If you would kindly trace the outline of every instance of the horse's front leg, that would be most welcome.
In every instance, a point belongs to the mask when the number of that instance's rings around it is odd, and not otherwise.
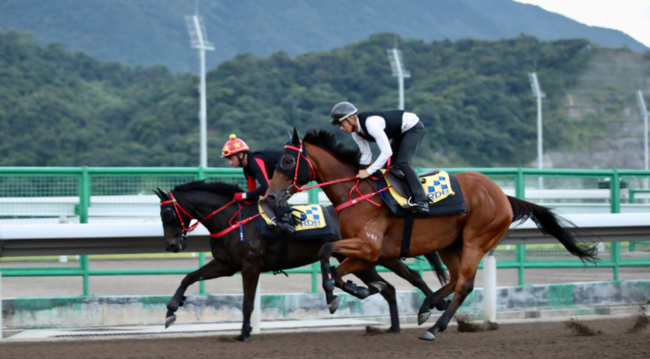
[[[343,282],[342,287],[335,283],[335,285],[347,293],[359,299],[364,299],[371,295],[381,292],[385,289],[387,285],[383,279],[378,274],[375,268],[372,268],[362,272],[355,273],[355,275],[368,285],[368,287],[359,286],[351,282],[352,281]],[[337,253],[331,254],[341,263],[347,258]]]
[[[167,312],[165,322],[165,327],[167,328],[173,324],[176,320],[175,312],[183,305],[186,297],[184,295],[188,287],[192,284],[198,281],[216,278],[226,276],[231,276],[235,274],[236,270],[230,264],[221,262],[215,259],[214,259],[197,270],[186,275],[174,295],[171,299],[167,306],[168,311]]]
[[[243,301],[243,323],[240,335],[234,338],[235,340],[242,341],[249,341],[252,328],[250,324],[250,317],[254,309],[254,300],[261,270],[261,263],[252,263],[246,260],[245,260],[242,266],[242,275],[244,296]]]
[[[330,259],[332,255],[332,243],[326,243],[321,249],[318,254],[321,264],[322,286],[326,296],[326,300],[329,308],[330,313],[334,313],[337,309],[339,304],[339,298],[332,293],[336,285],[336,273],[330,265]]]
[[[379,292],[388,303],[391,320],[391,324],[390,328],[386,330],[386,333],[397,333],[401,332],[396,297],[396,291],[394,287],[379,275],[375,267],[368,270],[357,273],[354,274],[363,281],[369,287],[369,291],[371,295]],[[349,283],[345,283],[344,286],[348,284]]]
[[[332,293],[335,286],[352,292],[363,289],[351,283],[344,283],[341,277],[346,274],[351,273],[358,273],[373,268],[378,257],[381,247],[381,238],[378,239],[380,245],[368,245],[367,239],[355,237],[336,242],[324,244],[319,253],[323,278],[323,288],[325,292],[330,313],[334,313],[337,309],[339,304],[339,298]],[[333,253],[337,253],[345,256],[346,258],[339,267],[334,270],[329,266],[329,260]],[[385,286],[384,282],[377,282],[377,288],[380,292]]]

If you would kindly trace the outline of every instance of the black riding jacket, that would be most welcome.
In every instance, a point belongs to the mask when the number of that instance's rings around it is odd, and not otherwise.
[[[269,186],[276,166],[279,161],[281,155],[281,151],[271,150],[266,150],[248,153],[248,164],[243,169],[248,181],[248,186],[249,192],[246,193],[246,199],[250,200],[254,199],[258,196],[263,195],[267,190]],[[259,183],[259,188],[257,185]]]

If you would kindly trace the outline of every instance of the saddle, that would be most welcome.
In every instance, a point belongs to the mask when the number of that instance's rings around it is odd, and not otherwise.
[[[423,213],[415,214],[405,211],[402,207],[412,195],[409,187],[405,180],[404,174],[400,171],[391,169],[377,183],[379,189],[392,186],[389,190],[383,191],[379,194],[394,214],[400,217],[425,218],[448,215],[467,211],[463,196],[458,182],[454,176],[438,169],[434,169],[423,172],[419,174],[420,179],[429,200],[429,213]],[[381,176],[381,173],[375,174]]]
[[[321,205],[313,204],[292,206],[292,216],[298,219],[295,229],[295,233],[290,235],[284,234],[280,234],[271,228],[275,217],[275,211],[260,200],[258,203],[258,211],[263,214],[257,218],[256,225],[262,237],[270,240],[296,241],[311,240],[335,236],[335,231],[329,213]]]
[[[406,177],[404,173],[398,168],[392,166],[386,175],[395,190],[403,197],[408,198],[412,197],[412,193],[409,186],[406,182]],[[436,168],[419,173],[418,176],[421,180],[421,183],[423,183],[422,178],[436,174],[440,172],[440,170]]]

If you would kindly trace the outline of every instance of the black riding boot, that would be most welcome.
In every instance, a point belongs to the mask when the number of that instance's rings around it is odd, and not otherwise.
[[[412,158],[418,147],[422,139],[425,130],[422,123],[419,122],[410,129],[402,134],[402,136],[395,137],[391,143],[391,147],[393,152],[392,163],[397,166],[396,173],[402,172],[410,188],[413,195],[408,201],[408,205],[403,207],[404,210],[416,213],[428,213],[429,207],[427,198],[417,173],[411,163]]]
[[[429,204],[421,182],[415,169],[409,164],[401,164],[399,167],[403,172],[413,195],[408,201],[408,204],[402,208],[414,213],[429,213]]]

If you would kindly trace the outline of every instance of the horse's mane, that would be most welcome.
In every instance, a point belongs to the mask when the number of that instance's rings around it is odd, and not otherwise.
[[[235,193],[244,191],[238,186],[231,184],[220,182],[210,182],[208,183],[203,180],[198,180],[200,181],[195,181],[176,186],[173,191],[182,191],[201,190],[209,192],[227,197],[232,197]]]
[[[361,153],[358,148],[348,148],[343,144],[337,142],[335,136],[332,132],[325,130],[309,130],[306,134],[303,139],[304,142],[309,143],[327,150],[340,160],[352,164],[357,169],[366,168],[360,164]]]

